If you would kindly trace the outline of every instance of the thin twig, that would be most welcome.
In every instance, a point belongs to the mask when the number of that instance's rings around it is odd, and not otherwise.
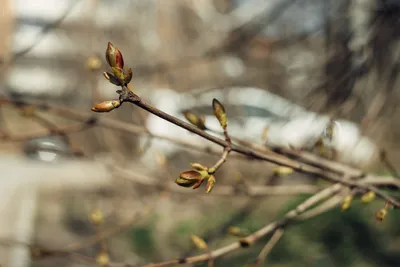
[[[229,228],[240,223],[251,215],[252,212],[254,211],[267,200],[272,196],[270,195],[263,196],[253,197],[249,200],[242,207],[235,211],[230,218],[223,222],[218,226],[214,227],[204,234],[203,233],[203,238],[207,243],[214,239],[229,232]],[[297,188],[297,186],[282,186],[277,184],[281,177],[275,174],[273,174],[266,179],[264,186],[268,186],[272,188],[275,185],[279,187],[287,187],[287,189],[292,190],[293,188]],[[189,256],[193,253],[191,249],[180,255]],[[249,185],[240,183],[241,180],[235,185],[238,186],[243,185],[246,189]],[[243,237],[249,234],[245,231],[241,231],[240,235]],[[237,198],[238,194],[234,192],[235,197]],[[316,192],[322,189],[316,189]],[[216,189],[220,189],[219,185]]]
[[[231,148],[231,139],[228,133],[228,131],[226,127],[225,127],[223,132],[225,137],[225,140],[227,144],[224,148],[223,153],[221,157],[209,170],[212,170],[211,172],[209,171],[209,173],[213,173],[217,171],[226,161],[228,156],[232,149]]]
[[[284,230],[278,228],[274,233],[271,238],[263,248],[257,258],[256,262],[256,266],[260,266],[264,263],[267,256],[271,251],[275,245],[276,245],[283,235],[284,234]]]
[[[307,220],[307,219],[315,217],[321,214],[323,214],[330,210],[331,210],[336,207],[342,202],[343,198],[340,194],[341,193],[338,193],[325,201],[316,207],[312,209],[309,210],[301,215],[296,219],[301,220]]]
[[[207,251],[209,255],[208,263],[208,267],[213,267],[214,265],[214,259],[212,255],[212,250],[210,250],[210,249],[207,245]]]

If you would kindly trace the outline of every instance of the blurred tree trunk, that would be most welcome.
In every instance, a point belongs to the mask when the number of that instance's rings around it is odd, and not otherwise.
[[[12,2],[11,0],[0,0],[1,7],[0,14],[0,25],[2,26],[0,32],[0,73],[1,85],[3,88],[4,77],[5,77],[9,61],[11,57],[11,51],[13,23]]]
[[[8,72],[9,62],[11,58],[12,47],[13,19],[12,4],[12,0],[0,0],[0,4],[2,8],[0,11],[0,25],[2,26],[0,32],[0,93],[4,94],[5,82],[5,78]],[[1,130],[4,126],[5,121],[2,115],[4,110],[0,107],[0,128]],[[7,150],[11,148],[12,149],[13,145],[2,142],[1,148]],[[1,259],[1,253],[0,256]]]
[[[326,71],[317,86],[310,85],[311,93],[307,94],[307,88],[303,91],[307,96],[303,104],[308,105],[313,110],[336,117],[348,119],[361,124],[363,132],[374,140],[381,146],[393,152],[392,158],[397,158],[396,152],[400,138],[400,124],[396,118],[400,115],[398,107],[400,88],[399,74],[400,56],[399,28],[400,24],[400,1],[362,0],[355,0],[351,1],[326,1],[327,7],[325,35],[325,62],[322,67]]]

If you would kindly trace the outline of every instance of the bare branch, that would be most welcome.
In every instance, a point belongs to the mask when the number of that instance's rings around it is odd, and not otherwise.
[[[274,233],[271,238],[264,247],[257,258],[255,266],[260,266],[264,263],[267,256],[271,251],[275,245],[276,245],[283,235],[284,234],[284,230],[282,229],[277,229]]]
[[[277,156],[273,154],[262,153],[246,147],[243,147],[231,144],[231,149],[236,152],[252,157],[280,165],[292,168],[299,172],[318,176],[325,180],[335,183],[339,183],[349,187],[356,187],[368,191],[372,191],[378,196],[384,199],[393,205],[393,206],[400,207],[400,203],[390,196],[372,186],[361,184],[357,182],[342,178],[337,175],[312,166],[308,166],[282,156]],[[143,101],[140,97],[136,95],[125,87],[122,87],[122,92],[120,92],[120,98],[121,102],[129,102],[159,117],[176,125],[200,136],[214,143],[224,147],[230,146],[228,142],[219,138],[209,134],[202,130],[190,124],[183,121],[160,110]]]
[[[285,227],[292,223],[296,218],[307,210],[321,201],[335,194],[341,190],[342,185],[336,184],[319,192],[314,195],[303,202],[294,209],[288,212],[282,219],[273,222],[265,226],[259,230],[244,238],[239,241],[230,244],[215,250],[211,253],[206,253],[199,255],[157,263],[153,263],[144,265],[141,267],[164,267],[187,263],[195,263],[208,261],[212,257],[215,261],[215,259],[239,249],[243,247],[248,247],[261,238],[277,230]],[[112,263],[111,266],[115,267],[120,266],[134,267],[128,263]]]

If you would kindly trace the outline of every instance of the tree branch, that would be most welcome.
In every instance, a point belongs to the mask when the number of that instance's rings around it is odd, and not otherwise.
[[[327,181],[344,185],[352,188],[356,187],[366,191],[372,191],[378,196],[384,199],[394,206],[396,207],[400,207],[400,202],[374,187],[369,185],[365,185],[351,180],[342,178],[336,174],[328,172],[312,166],[308,166],[282,156],[278,156],[273,154],[262,153],[251,149],[250,148],[238,146],[234,144],[231,144],[231,150],[247,156],[263,160],[280,165],[292,168],[301,173],[309,174],[318,176]],[[124,86],[122,91],[120,94],[120,102],[129,102],[165,120],[202,137],[210,141],[223,147],[230,146],[227,141],[211,135],[196,127],[164,112],[143,101],[141,98]]]
[[[144,265],[141,267],[160,267],[173,266],[173,265],[189,263],[189,264],[208,261],[212,257],[215,261],[215,259],[239,249],[242,248],[248,247],[261,238],[277,230],[288,226],[301,214],[321,201],[337,193],[343,186],[339,184],[336,184],[317,193],[299,205],[294,209],[290,211],[281,219],[268,224],[259,230],[240,240],[215,250],[210,253],[206,253],[195,256],[171,260],[159,263],[153,263]],[[128,263],[112,263],[111,266],[116,267],[118,266],[133,267],[135,266]]]

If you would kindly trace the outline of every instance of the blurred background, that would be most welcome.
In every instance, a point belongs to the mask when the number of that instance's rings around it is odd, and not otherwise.
[[[111,262],[128,262],[135,266],[201,253],[190,241],[191,234],[202,236],[213,250],[239,238],[229,233],[229,227],[239,227],[245,233],[250,233],[275,220],[314,192],[322,184],[311,177],[294,173],[282,177],[273,174],[273,164],[231,157],[218,173],[218,185],[222,193],[206,195],[203,190],[182,189],[173,183],[179,173],[190,168],[189,162],[198,162],[211,166],[220,156],[191,148],[185,143],[201,146],[212,151],[222,149],[196,136],[152,116],[132,105],[124,105],[110,113],[97,115],[89,110],[94,104],[117,97],[116,88],[101,75],[108,70],[104,54],[109,41],[122,51],[126,67],[133,68],[133,79],[129,87],[146,101],[171,114],[183,119],[182,111],[189,109],[206,116],[207,125],[218,130],[218,123],[212,116],[211,99],[217,97],[226,107],[231,135],[259,144],[281,147],[309,147],[324,133],[331,119],[339,122],[331,145],[339,151],[338,161],[379,174],[389,173],[378,160],[379,149],[384,149],[393,166],[400,161],[399,89],[400,47],[400,0],[92,0],[0,0],[0,37],[0,163],[2,172],[0,202],[0,265],[5,266],[93,266],[97,264],[78,257],[53,255],[35,258],[26,243],[49,249],[62,249],[72,245],[80,254],[93,258],[106,246]],[[347,212],[335,209],[289,228],[262,266],[314,267],[400,266],[399,214],[393,211],[382,225],[374,220],[374,213],[383,203],[377,201],[368,206],[355,202]],[[303,192],[251,197],[236,193],[237,184],[308,186]],[[215,266],[241,266],[252,263],[270,236],[251,247],[216,259]],[[87,219],[94,210],[101,210],[106,220],[101,229],[110,233],[104,243],[84,243],[99,230]]]

